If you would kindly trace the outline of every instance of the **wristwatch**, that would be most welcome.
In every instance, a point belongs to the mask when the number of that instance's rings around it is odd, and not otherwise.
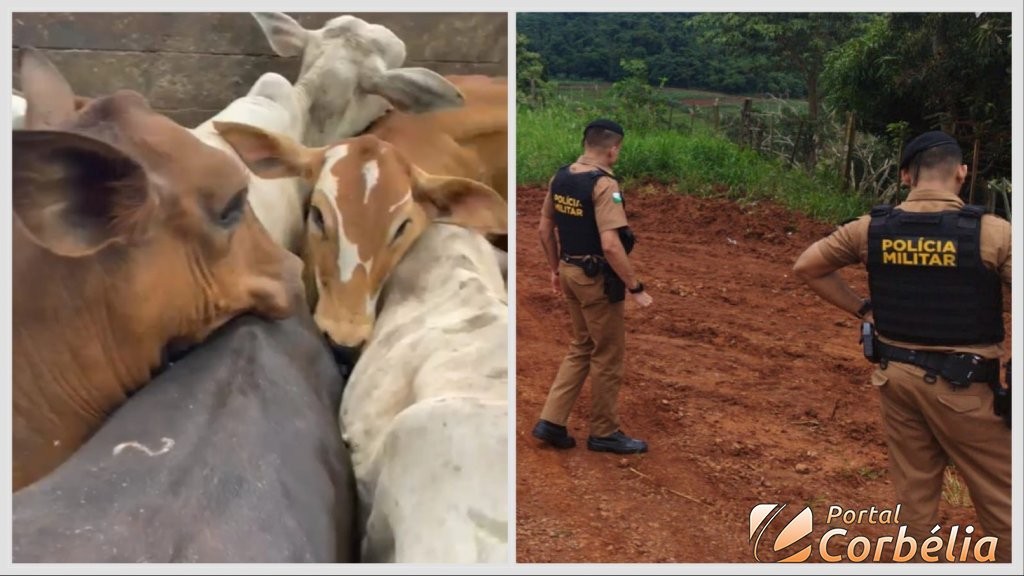
[[[857,318],[863,318],[867,313],[871,311],[872,307],[871,300],[869,299],[864,299],[861,306],[856,313]]]
[[[642,282],[638,281],[636,287],[634,288],[630,288],[628,289],[630,293],[635,294],[642,293],[644,290],[644,286]]]

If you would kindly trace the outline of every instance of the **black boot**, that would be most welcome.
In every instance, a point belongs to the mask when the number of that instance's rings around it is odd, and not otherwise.
[[[576,446],[576,442],[574,438],[568,435],[566,427],[558,425],[542,419],[543,420],[539,420],[532,432],[533,436],[559,449],[569,449]]]
[[[602,452],[610,452],[618,454],[627,454],[644,453],[648,451],[648,447],[645,441],[632,438],[626,435],[620,430],[608,436],[602,437],[589,436],[587,443],[588,450]]]

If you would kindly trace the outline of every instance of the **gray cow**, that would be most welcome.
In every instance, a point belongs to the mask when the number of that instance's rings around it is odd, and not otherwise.
[[[13,558],[14,562],[346,562],[354,560],[355,495],[349,455],[338,433],[336,413],[344,382],[308,312],[284,321],[269,322],[250,317],[237,318],[130,398],[84,446],[50,475],[13,495]]]

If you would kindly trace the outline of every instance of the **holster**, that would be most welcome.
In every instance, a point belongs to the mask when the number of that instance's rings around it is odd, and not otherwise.
[[[624,300],[626,293],[626,286],[624,282],[615,272],[609,263],[603,260],[604,284],[604,291],[610,303],[616,303]],[[631,253],[636,243],[636,236],[628,226],[618,228],[619,238],[627,255]]]
[[[1002,386],[997,378],[990,382],[990,386],[993,392],[993,410],[995,415],[1002,417],[1007,427],[1011,428],[1012,403],[1011,400],[1012,378],[1011,361],[1007,361],[1005,368],[1005,387]]]
[[[860,337],[860,341],[862,345],[864,357],[871,362],[876,364],[880,362],[879,350],[876,344],[877,340],[874,325],[869,322],[862,322]]]
[[[636,237],[630,227],[626,226],[618,229],[619,238],[627,255],[631,253],[636,243]]]
[[[623,280],[619,277],[608,263],[604,260],[603,264],[604,272],[604,291],[610,303],[616,303],[625,300],[626,286]]]

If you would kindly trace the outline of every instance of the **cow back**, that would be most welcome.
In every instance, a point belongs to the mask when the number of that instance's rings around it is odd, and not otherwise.
[[[247,316],[233,321],[130,398],[80,450],[53,473],[13,495],[13,557],[15,562],[243,562],[352,561],[354,496],[349,455],[339,435],[336,415],[344,381],[308,313],[284,321],[272,323]]]
[[[432,174],[465,177],[480,181],[495,189],[502,197],[507,199],[508,148],[507,89],[504,82],[479,76],[450,77],[466,97],[465,106],[418,114],[411,114],[393,110],[372,125],[368,132],[400,149],[413,164]]]
[[[341,426],[352,449],[364,534],[362,553],[372,561],[423,562],[503,562],[507,554],[508,310],[504,285],[491,248],[481,236],[456,225],[431,224],[394,270],[381,297],[381,311],[370,340],[355,367],[342,400]]]

